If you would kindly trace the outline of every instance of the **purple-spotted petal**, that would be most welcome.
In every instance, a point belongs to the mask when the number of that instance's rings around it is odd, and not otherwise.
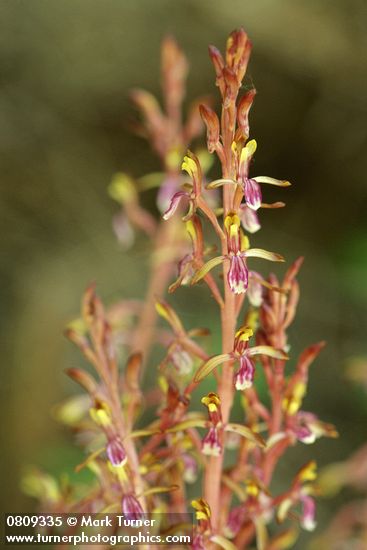
[[[257,211],[260,207],[262,202],[262,195],[260,186],[258,182],[253,179],[246,178],[244,182],[244,194],[247,206],[253,210]]]
[[[127,459],[126,452],[119,438],[117,437],[110,440],[107,445],[106,449],[106,453],[108,458],[110,462],[113,466],[120,467],[125,464]]]
[[[227,277],[228,283],[231,289],[234,294],[241,294],[246,292],[248,285],[248,271],[245,258],[242,254],[238,254],[230,257],[230,266]]]
[[[171,202],[169,208],[164,212],[163,217],[164,220],[167,220],[172,217],[174,213],[175,213],[179,205],[182,198],[184,197],[189,198],[189,196],[187,192],[183,191],[177,191],[179,192],[175,193],[171,200]]]
[[[254,378],[255,370],[254,365],[250,358],[245,355],[240,357],[240,367],[235,376],[235,386],[237,390],[243,390],[248,388],[252,386]]]
[[[140,504],[134,495],[130,494],[125,494],[122,499],[122,511],[125,517],[130,520],[144,520],[144,513],[142,508]]]
[[[222,446],[219,440],[217,427],[212,426],[204,438],[202,442],[202,453],[206,455],[219,457],[222,451]]]

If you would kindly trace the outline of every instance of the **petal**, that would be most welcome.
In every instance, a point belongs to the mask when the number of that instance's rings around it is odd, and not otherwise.
[[[222,453],[222,446],[219,440],[218,431],[216,427],[212,426],[202,441],[202,445],[201,449],[202,453],[208,456],[214,456],[219,457]]]
[[[222,56],[220,52],[215,46],[211,45],[209,47],[209,55],[213,63],[216,75],[218,79],[222,76],[222,72],[224,67],[224,61]]]
[[[133,494],[125,494],[122,499],[122,511],[126,518],[135,520],[140,519],[144,519],[144,512],[139,502]]]
[[[243,505],[239,505],[232,509],[229,514],[226,526],[224,528],[224,533],[228,538],[233,539],[239,532],[246,517],[246,509]],[[231,491],[238,489],[242,492],[244,492],[238,485],[233,482],[231,483],[235,486]],[[244,501],[248,498],[246,493],[239,499]]]
[[[305,530],[309,531],[313,531],[316,526],[315,514],[316,510],[316,506],[315,502],[313,498],[307,495],[301,497],[301,501],[303,505],[302,515],[301,520],[301,525]]]
[[[206,188],[209,189],[214,189],[227,184],[238,185],[238,182],[236,181],[235,180],[222,178],[223,179],[218,179],[213,181],[206,185]]]
[[[182,217],[182,220],[186,222],[190,220],[193,216],[195,212],[195,204],[194,200],[190,199],[189,202],[189,209],[187,213],[187,214]]]
[[[271,346],[254,346],[256,347],[249,348],[247,352],[249,356],[258,355],[265,355],[273,358],[285,360],[289,359],[289,358],[286,353],[281,350],[276,349]]]
[[[262,195],[260,185],[253,179],[246,178],[244,182],[244,193],[247,206],[253,210],[257,211],[260,207],[262,202]]]
[[[108,192],[112,199],[123,205],[136,202],[137,198],[137,191],[136,186],[134,180],[124,173],[118,173],[113,176],[111,183],[108,188]]]
[[[96,382],[92,376],[84,370],[76,368],[70,368],[66,370],[67,375],[73,380],[82,386],[88,393],[92,395],[96,393],[98,387]]]
[[[143,191],[157,188],[161,188],[161,186],[165,184],[165,172],[151,172],[137,179],[139,191]],[[173,180],[177,187],[177,179]]]
[[[250,208],[245,204],[241,204],[240,209],[239,215],[240,215],[241,222],[245,230],[252,234],[258,231],[261,227],[256,211]]]
[[[168,433],[173,433],[186,430],[186,429],[195,428],[205,428],[207,425],[207,420],[203,418],[198,417],[196,418],[192,418],[185,420],[166,430],[164,430]]]
[[[237,548],[234,544],[224,537],[220,535],[213,535],[210,540],[225,550],[237,550]]]
[[[280,504],[277,511],[277,519],[279,523],[283,523],[287,517],[289,511],[292,506],[293,503],[291,499],[292,498],[286,497]]]
[[[157,313],[169,323],[173,330],[177,334],[183,334],[184,330],[183,326],[179,318],[174,310],[166,301],[162,300],[156,300],[155,306]]]
[[[294,528],[290,528],[283,531],[273,537],[272,538],[272,547],[278,550],[284,550],[293,547],[298,538],[298,530]]]
[[[188,155],[186,155],[183,161],[181,166],[182,170],[188,172],[186,173],[192,177],[193,177],[197,169],[196,165],[195,160]]]
[[[78,473],[84,468],[92,462],[104,451],[104,447],[98,449],[89,455],[82,463],[78,464],[75,468],[75,472]]]
[[[161,181],[159,183],[158,187],[158,191],[156,200],[157,206],[160,212],[164,214],[169,207],[172,199],[176,192],[178,192],[179,186],[176,178],[170,177],[165,177],[167,178],[162,177]]]
[[[134,231],[124,211],[122,211],[114,216],[112,224],[113,225],[113,229],[118,240],[124,249],[128,249],[133,245],[134,241]]]
[[[285,262],[284,258],[280,254],[267,251],[262,249],[254,248],[252,249],[246,250],[246,251],[242,253],[247,257],[253,257],[262,258],[271,261]]]
[[[291,185],[292,184],[288,181],[284,180],[280,180],[266,176],[259,176],[252,178],[259,183],[265,183],[277,186],[283,187],[287,187]]]
[[[248,290],[247,296],[251,305],[255,307],[260,307],[263,301],[262,276],[255,272],[250,272]]]
[[[248,285],[248,270],[246,264],[245,258],[241,255],[235,255],[230,257],[230,267],[227,276],[228,283],[231,289],[234,294],[242,294],[246,292]]]
[[[243,136],[248,137],[249,135],[249,112],[253,102],[254,97],[256,94],[256,90],[252,89],[247,92],[240,100],[237,107],[237,119],[240,130],[241,129]]]
[[[240,159],[238,169],[238,176],[240,180],[244,183],[248,176],[251,159],[256,150],[257,145],[255,140],[250,140],[246,145],[246,146],[242,148],[240,155]]]
[[[136,430],[132,432],[131,432],[124,438],[136,438],[145,437],[149,436],[154,435],[161,432],[157,429],[151,429],[145,428],[147,429]]]
[[[317,466],[316,461],[312,460],[308,462],[297,472],[296,478],[297,482],[306,483],[304,482],[314,481],[317,477]]]
[[[232,432],[238,434],[256,444],[260,446],[265,448],[266,444],[262,437],[257,433],[252,430],[248,427],[241,424],[234,423],[230,423],[225,426],[225,431]]]
[[[183,191],[179,191],[172,197],[171,202],[169,207],[163,215],[163,220],[167,220],[173,216],[173,215],[176,211],[182,198],[185,197],[189,198],[189,196],[187,192]]]
[[[193,362],[190,355],[183,349],[178,345],[171,355],[171,360],[179,375],[185,376],[191,372],[193,366]]]
[[[114,466],[118,467],[122,467],[126,463],[127,459],[126,451],[122,444],[121,440],[117,437],[111,439],[108,443],[106,449],[106,453],[110,463]]]
[[[204,264],[196,273],[193,278],[191,282],[191,284],[195,284],[196,283],[207,275],[208,272],[215,267],[223,262],[225,258],[224,256],[219,256],[214,258],[213,258]]]
[[[244,162],[250,159],[254,154],[257,148],[257,144],[256,140],[252,139],[253,140],[248,141],[245,147],[242,149],[241,154],[241,162]]]
[[[207,105],[201,104],[199,107],[201,117],[206,125],[207,131],[207,140],[208,150],[211,154],[215,151],[219,143],[220,133],[220,125],[219,120],[215,112],[209,107]]]
[[[261,208],[272,209],[276,209],[285,207],[285,203],[280,201],[278,201],[274,203],[263,203],[261,204]]]
[[[148,489],[141,493],[141,496],[148,496],[154,494],[168,493],[171,492],[178,490],[179,486],[177,485],[172,485],[170,486],[166,486],[152,487]]]
[[[268,534],[264,518],[259,517],[254,520],[256,532],[256,542],[258,550],[265,550],[268,545]]]
[[[197,462],[193,456],[187,453],[182,455],[182,462],[184,467],[183,470],[183,478],[186,483],[192,484],[196,482],[198,475],[198,466]]]
[[[241,391],[246,389],[252,386],[254,378],[255,370],[253,361],[245,354],[240,357],[240,366],[239,370],[235,373],[235,385],[236,389]]]
[[[196,373],[194,377],[194,382],[199,382],[207,376],[213,370],[221,364],[226,362],[232,359],[231,354],[221,354],[212,357],[206,362],[200,366]]]

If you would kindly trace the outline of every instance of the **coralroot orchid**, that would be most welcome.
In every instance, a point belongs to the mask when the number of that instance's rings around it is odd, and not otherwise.
[[[109,193],[121,204],[122,221],[116,222],[120,239],[129,242],[132,230],[143,230],[152,240],[153,259],[146,297],[142,304],[126,300],[106,310],[92,285],[83,297],[81,319],[70,324],[67,334],[94,369],[95,377],[82,369],[70,369],[68,374],[86,390],[89,402],[73,425],[89,456],[77,469],[89,467],[97,481],[84,489],[83,498],[57,491],[53,508],[58,511],[118,511],[135,518],[154,511],[184,513],[195,510],[196,523],[190,547],[196,550],[223,548],[227,550],[252,548],[281,549],[291,546],[297,537],[296,523],[308,531],[315,527],[316,465],[312,461],[292,475],[286,488],[274,495],[273,480],[279,460],[291,445],[314,442],[319,436],[336,437],[336,429],[301,408],[306,392],[310,365],[323,347],[322,342],[307,349],[295,363],[291,352],[289,374],[284,371],[290,349],[286,332],[295,315],[299,294],[297,275],[303,259],[297,259],[280,282],[274,274],[264,276],[252,269],[253,257],[284,263],[282,255],[250,246],[248,234],[260,230],[259,213],[262,208],[280,208],[285,203],[264,204],[260,183],[286,188],[290,182],[265,176],[251,177],[250,168],[258,144],[250,137],[249,114],[256,94],[253,88],[241,95],[252,46],[243,28],[230,33],[224,56],[212,45],[209,51],[222,101],[220,117],[211,107],[195,102],[184,126],[181,113],[187,67],[185,56],[172,38],[164,40],[162,51],[164,113],[153,96],[141,90],[133,91],[133,99],[144,117],[136,129],[148,139],[161,162],[162,172],[135,180],[121,173],[114,177]],[[164,293],[169,282],[169,292],[179,291],[182,285],[192,285],[204,282],[218,307],[218,316],[211,321],[221,327],[221,350],[210,350],[205,340],[209,329],[187,328]],[[142,379],[144,366],[155,369],[150,351],[153,344],[163,347],[156,388],[147,388]],[[139,192],[158,185],[157,202],[163,218],[159,221],[140,204]],[[207,129],[207,152],[186,150],[191,140],[201,133],[200,115]],[[216,154],[222,167],[218,178],[207,182],[206,170],[208,154]],[[241,419],[233,422],[233,405],[237,394],[241,394]],[[267,399],[257,389],[257,375],[261,370],[267,385]],[[191,404],[194,391],[208,411],[195,412]],[[194,483],[198,498],[188,503],[186,483]],[[203,390],[205,377],[216,387],[214,391]],[[288,526],[280,531],[269,525],[275,520]],[[190,175],[190,183],[179,174],[183,157],[182,169]],[[156,314],[163,318],[165,326],[156,328]],[[220,266],[222,276],[217,278],[211,270]],[[173,268],[178,262],[178,277],[174,281]],[[191,317],[195,318],[195,306],[191,308]]]

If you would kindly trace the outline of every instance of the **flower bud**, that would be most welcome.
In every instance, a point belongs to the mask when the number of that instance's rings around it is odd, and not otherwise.
[[[200,114],[206,126],[207,130],[207,140],[208,152],[213,153],[216,149],[216,148],[219,143],[220,127],[218,118],[215,112],[206,105],[202,104],[199,108],[200,110]]]
[[[234,72],[229,68],[225,67],[223,71],[224,78],[225,82],[225,94],[223,104],[226,108],[235,101],[238,94],[239,88],[239,84],[236,76]]]
[[[227,66],[232,68],[236,75],[239,83],[240,84],[245,74],[250,56],[252,47],[251,41],[248,38],[247,34],[241,27],[240,29],[233,31],[228,38],[226,48],[226,62]]]
[[[218,80],[221,79],[223,70],[224,68],[224,61],[222,56],[219,50],[214,46],[209,46],[209,54],[213,64],[217,78],[217,83],[218,85]]]
[[[243,96],[239,102],[237,108],[237,121],[240,129],[242,133],[242,137],[247,140],[249,136],[249,122],[248,118],[249,114],[254,98],[256,94],[256,90],[252,89]]]
[[[163,87],[167,104],[172,110],[175,108],[179,108],[185,94],[185,82],[188,70],[188,62],[183,52],[173,37],[168,36],[162,41],[161,58]]]

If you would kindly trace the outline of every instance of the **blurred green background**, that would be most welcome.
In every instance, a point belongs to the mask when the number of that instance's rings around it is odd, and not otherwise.
[[[254,245],[282,252],[290,262],[302,254],[306,259],[300,278],[302,292],[298,318],[292,330],[292,354],[298,353],[306,345],[325,338],[329,344],[313,368],[305,408],[336,424],[341,434],[340,440],[323,440],[311,447],[299,446],[279,471],[285,476],[303,461],[315,456],[320,465],[345,458],[364,441],[367,409],[363,391],[345,380],[345,365],[351,356],[366,354],[367,269],[366,114],[367,106],[366,35],[366,2],[357,0],[131,0],[1,0],[0,65],[0,121],[1,189],[0,216],[1,268],[0,272],[2,360],[1,385],[3,483],[4,511],[30,510],[33,505],[19,490],[19,477],[25,464],[38,464],[53,472],[70,471],[81,457],[69,434],[52,419],[51,407],[75,390],[62,371],[79,363],[79,356],[62,336],[63,326],[78,313],[80,296],[87,283],[96,279],[100,293],[108,303],[118,298],[143,295],[146,282],[144,274],[149,249],[144,238],[128,253],[121,251],[111,229],[111,217],[118,209],[105,192],[112,175],[119,169],[138,176],[160,167],[147,145],[128,131],[133,112],[127,95],[130,88],[140,86],[159,94],[159,50],[162,37],[168,32],[175,35],[190,60],[188,101],[199,94],[216,93],[206,46],[212,42],[223,49],[228,32],[243,25],[255,44],[246,85],[254,84],[258,91],[251,117],[252,136],[258,140],[255,173],[290,179],[294,185],[291,189],[266,196],[287,201],[285,210],[262,213],[263,230],[253,239]],[[196,323],[195,300],[202,300],[200,324],[213,314],[211,300],[196,291],[179,291],[172,301],[181,307],[186,321]],[[319,514],[321,525],[345,496],[321,503]],[[266,275],[269,266],[257,266]]]

